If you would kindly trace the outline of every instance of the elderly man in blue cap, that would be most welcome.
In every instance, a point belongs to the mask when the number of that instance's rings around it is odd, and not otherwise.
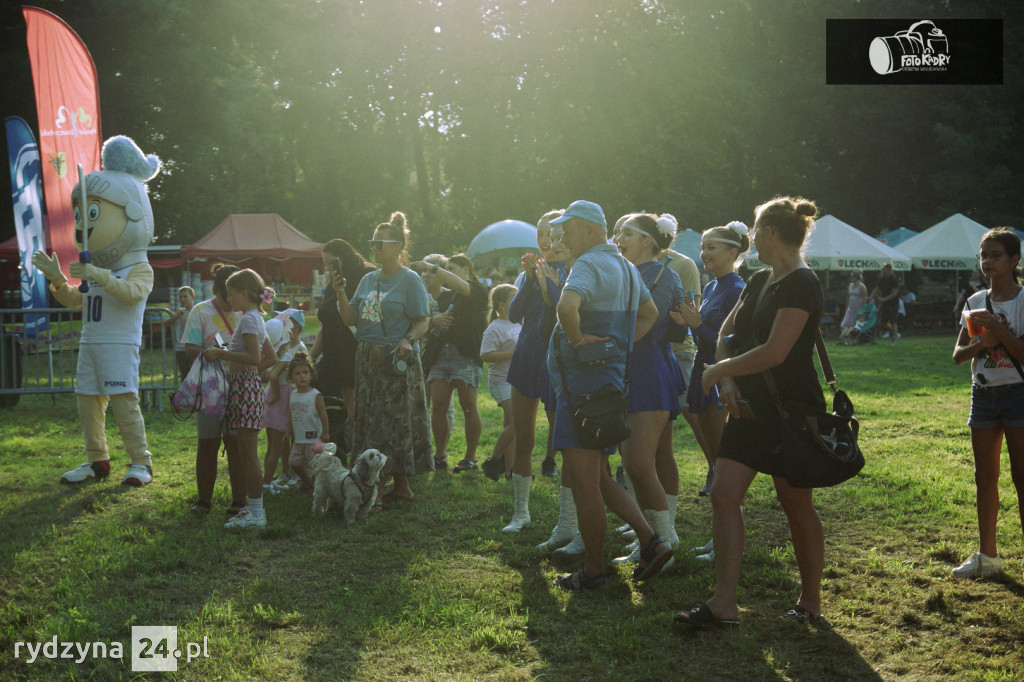
[[[646,334],[657,319],[658,311],[636,268],[620,255],[616,247],[607,243],[607,229],[603,208],[592,202],[580,200],[572,203],[562,216],[551,221],[553,242],[561,241],[576,258],[557,307],[558,323],[549,343],[548,366],[557,399],[552,448],[560,449],[572,481],[573,496],[577,507],[580,531],[586,550],[582,570],[557,577],[554,585],[569,591],[607,588],[603,554],[606,505],[634,528],[642,546],[641,559],[632,577],[643,581],[657,574],[672,557],[672,548],[652,531],[635,503],[611,476],[606,458],[615,450],[614,445],[602,451],[583,447],[571,416],[571,402],[610,384],[621,391],[625,388],[626,356],[632,342]],[[601,344],[602,357],[595,359],[590,344]]]

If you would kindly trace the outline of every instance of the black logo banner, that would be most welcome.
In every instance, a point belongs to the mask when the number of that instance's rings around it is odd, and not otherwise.
[[[1003,19],[922,19],[826,19],[826,84],[1003,84]]]

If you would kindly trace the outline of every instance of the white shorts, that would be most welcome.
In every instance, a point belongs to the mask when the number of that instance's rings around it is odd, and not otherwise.
[[[511,398],[511,385],[507,381],[501,382],[494,382],[488,381],[488,387],[490,394],[494,399],[498,405]]]
[[[138,394],[140,355],[138,346],[126,344],[80,344],[77,368],[76,393],[84,395],[105,395]]]

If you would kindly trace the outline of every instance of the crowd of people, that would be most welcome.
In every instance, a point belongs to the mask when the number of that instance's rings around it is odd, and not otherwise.
[[[788,521],[800,575],[800,592],[785,618],[822,623],[821,585],[825,534],[813,502],[813,489],[790,486],[783,468],[777,402],[790,400],[826,409],[813,355],[820,324],[841,318],[842,339],[879,324],[896,344],[900,286],[887,267],[870,295],[858,271],[851,274],[845,313],[828,297],[800,254],[818,208],[805,199],[779,198],[757,207],[752,228],[738,221],[702,232],[701,261],[713,278],[701,291],[694,261],[669,249],[679,225],[670,214],[629,213],[616,221],[610,238],[603,208],[586,200],[544,214],[537,223],[537,254],[527,253],[516,283],[485,287],[465,254],[409,259],[410,232],[405,215],[397,211],[373,230],[369,245],[374,265],[347,241],[332,239],[322,250],[331,279],[318,314],[322,325],[309,352],[301,342],[302,312],[289,310],[266,322],[260,313],[274,298],[257,273],[227,265],[214,271],[214,297],[190,307],[180,337],[185,358],[222,362],[229,377],[228,407],[224,420],[197,413],[197,514],[210,511],[220,443],[227,453],[232,502],[226,527],[257,528],[267,525],[262,496],[292,482],[309,491],[306,463],[336,431],[325,413],[324,395],[341,397],[349,453],[377,449],[387,457],[376,507],[414,500],[413,477],[447,468],[455,401],[462,414],[466,449],[451,471],[474,472],[483,424],[476,403],[486,361],[488,390],[504,415],[496,444],[479,468],[490,478],[511,480],[513,514],[501,533],[516,534],[529,526],[538,410],[543,405],[548,431],[539,472],[560,478],[558,519],[540,550],[583,556],[579,570],[556,577],[555,586],[572,592],[608,588],[604,550],[606,508],[623,520],[627,553],[613,561],[632,565],[634,581],[648,580],[673,563],[680,542],[674,526],[681,482],[672,446],[673,424],[682,414],[707,458],[708,472],[699,494],[711,496],[713,519],[709,543],[693,550],[716,567],[715,591],[707,601],[674,617],[683,627],[731,627],[738,623],[737,587],[745,537],[742,503],[756,474],[769,474]],[[980,550],[953,573],[980,577],[1002,569],[995,549],[998,455],[1005,433],[1017,486],[1024,487],[1017,431],[1024,419],[1009,402],[1024,388],[1024,344],[1000,321],[1020,314],[1016,268],[1021,250],[1001,233],[982,241],[982,266],[994,287],[968,299],[981,332],[961,331],[953,359],[978,365],[971,413],[978,481]],[[622,438],[599,443],[585,418],[592,396],[622,396]],[[735,268],[752,244],[767,267],[744,281]],[[256,436],[267,428],[268,452],[261,471]],[[620,453],[623,470],[613,475],[608,457]]]

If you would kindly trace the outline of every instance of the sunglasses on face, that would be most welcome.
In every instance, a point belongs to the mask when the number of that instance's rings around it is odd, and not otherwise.
[[[384,244],[393,244],[399,242],[396,240],[370,240],[369,243],[371,249],[375,250],[379,250],[384,248]]]

